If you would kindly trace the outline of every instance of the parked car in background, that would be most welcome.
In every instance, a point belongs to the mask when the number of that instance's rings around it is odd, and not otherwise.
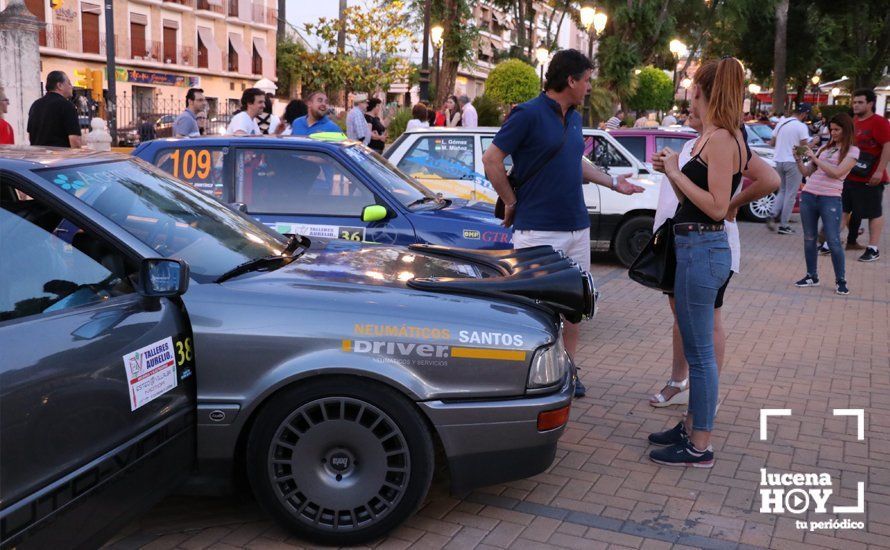
[[[207,136],[225,135],[229,124],[231,121],[232,115],[217,115],[208,119],[207,128],[205,132]]]
[[[139,126],[142,124],[141,115],[136,118],[135,124],[129,125],[122,127],[118,127],[118,142],[119,146],[130,147],[134,147],[140,143]],[[156,134],[158,139],[172,137],[173,133],[173,123],[178,115],[168,114],[161,114],[159,115],[148,115],[150,121],[154,121]]]
[[[136,157],[78,151],[0,148],[2,255],[0,259],[0,344],[3,350],[2,379],[0,522],[5,547],[31,543],[36,548],[96,547],[117,528],[115,521],[162,496],[192,465],[196,425],[198,470],[204,487],[233,486],[235,479],[246,477],[257,500],[283,526],[316,543],[344,546],[379,540],[422,504],[440,457],[456,493],[534,475],[550,467],[568,418],[574,388],[572,363],[562,344],[561,315],[573,323],[594,314],[596,294],[590,275],[548,246],[515,251],[479,251],[420,245],[404,247],[280,234]]]
[[[669,147],[678,152],[688,140],[696,138],[698,134],[691,132],[682,132],[660,129],[618,129],[609,132],[617,141],[626,147],[650,167],[653,154],[665,147]],[[740,216],[745,220],[757,222],[765,222],[769,216],[775,203],[777,194],[773,193],[746,205],[739,210]],[[762,132],[761,125],[769,129],[767,125],[759,124],[750,124],[746,126],[749,146],[754,154],[758,154],[769,166],[774,166],[772,147],[764,143],[761,138]],[[742,183],[743,189],[753,182],[747,178],[743,178]],[[794,213],[799,213],[799,203],[800,197],[798,192],[798,198],[794,208]],[[758,126],[756,130],[752,130],[751,126]]]
[[[591,222],[590,234],[591,248],[596,251],[612,251],[622,263],[629,266],[651,237],[658,190],[661,175],[654,172],[617,142],[608,132],[584,128],[585,158],[614,175],[626,174],[645,189],[643,193],[627,196],[596,185],[585,185],[583,189],[585,202]],[[493,203],[497,195],[484,175],[481,156],[493,140],[499,128],[493,127],[470,128],[437,128],[405,132],[384,152],[384,156],[400,169],[416,178],[432,190],[448,197],[456,196],[473,201]],[[508,156],[505,163],[508,170],[512,165],[512,159]]]
[[[312,237],[327,237],[405,245],[423,243],[481,249],[504,249],[512,247],[512,230],[501,226],[490,205],[483,203],[470,204],[463,198],[442,198],[400,171],[374,152],[354,142],[330,142],[304,137],[242,137],[227,136],[152,141],[137,148],[134,154],[227,203],[233,203],[244,212],[282,233],[298,233]]]

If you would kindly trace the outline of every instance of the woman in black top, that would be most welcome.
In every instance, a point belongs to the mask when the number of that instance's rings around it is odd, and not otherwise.
[[[369,146],[372,150],[382,154],[385,146],[386,132],[386,128],[380,120],[380,116],[382,105],[382,101],[378,98],[371,98],[368,102],[366,115],[365,116],[366,120],[371,126],[372,131]]]
[[[650,435],[650,442],[668,447],[650,452],[650,458],[656,462],[669,465],[711,468],[714,459],[710,438],[718,399],[719,379],[713,338],[714,306],[717,293],[729,277],[731,262],[730,251],[723,223],[729,209],[730,198],[740,183],[745,161],[745,140],[740,130],[744,89],[744,74],[741,64],[734,58],[726,57],[719,61],[710,61],[698,69],[695,75],[692,107],[703,120],[703,128],[690,160],[680,168],[676,152],[666,149],[658,154],[680,203],[673,220],[677,263],[674,289],[677,319],[683,343],[684,355],[689,365],[690,393],[687,421],[668,431]]]

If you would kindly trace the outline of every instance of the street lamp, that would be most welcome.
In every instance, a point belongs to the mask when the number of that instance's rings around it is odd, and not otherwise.
[[[674,56],[673,77],[673,88],[674,94],[676,94],[677,86],[677,66],[680,59],[687,54],[688,50],[686,45],[678,39],[672,39],[669,44],[669,49]]]
[[[606,26],[609,17],[602,11],[597,11],[593,6],[591,2],[585,2],[580,10],[580,18],[583,26],[587,29],[589,34],[588,41],[588,58],[593,64],[593,44],[598,34],[602,33]],[[588,113],[589,123],[592,124],[592,115],[589,103],[590,94],[586,94],[584,110]]]
[[[684,90],[684,101],[688,101],[688,88],[692,86],[692,81],[693,80],[688,77],[686,77],[681,80],[680,85]]]
[[[752,83],[748,85],[748,90],[750,94],[755,95],[759,94],[761,90],[761,86],[755,83]]]
[[[835,98],[839,96],[842,90],[838,87],[834,87],[833,89],[832,87],[831,93],[832,97],[836,97]]]
[[[430,38],[435,49],[434,52],[434,65],[436,90],[437,96],[439,93],[438,89],[440,81],[440,49],[442,45],[444,29],[439,23],[430,28]]]
[[[537,48],[535,52],[536,59],[539,65],[540,69],[540,87],[543,88],[543,79],[544,65],[547,61],[549,56],[549,51],[543,44]]]

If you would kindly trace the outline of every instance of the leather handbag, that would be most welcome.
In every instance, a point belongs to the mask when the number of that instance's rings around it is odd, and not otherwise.
[[[562,149],[566,139],[568,126],[566,125],[561,143],[553,150],[548,155],[543,162],[536,167],[529,175],[521,180],[516,179],[512,174],[508,174],[508,181],[515,194],[517,193],[520,187],[527,182],[532,180],[559,152]],[[499,219],[503,220],[505,216],[505,204],[499,195],[495,205],[495,217]]]
[[[647,287],[667,292],[673,292],[676,266],[676,259],[673,228],[674,224],[673,220],[669,218],[655,231],[650,241],[646,244],[629,269],[628,274],[631,279]]]

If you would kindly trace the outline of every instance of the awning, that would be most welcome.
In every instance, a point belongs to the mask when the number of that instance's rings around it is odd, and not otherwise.
[[[213,5],[222,7],[224,4],[223,0],[207,0],[207,2],[209,5]]]
[[[253,45],[259,54],[262,60],[262,75],[270,80],[276,78],[276,73],[274,65],[276,61],[266,47],[265,38],[253,37]]]
[[[147,25],[148,19],[146,15],[137,13],[132,13],[131,11],[130,16],[130,22],[141,25]]]
[[[489,56],[493,56],[493,51],[491,41],[485,38],[480,38],[479,47],[480,52],[484,55]]]
[[[233,33],[229,33],[228,37],[230,42],[238,57],[238,72],[244,74],[251,74],[251,68],[252,58],[249,54],[243,43],[241,35]]]
[[[208,60],[208,69],[212,71],[222,71],[222,58],[220,50],[216,43],[211,29],[199,26],[197,29],[201,42],[207,50]]]
[[[80,5],[82,13],[87,13],[102,14],[102,8],[98,5],[87,3],[82,1]]]

